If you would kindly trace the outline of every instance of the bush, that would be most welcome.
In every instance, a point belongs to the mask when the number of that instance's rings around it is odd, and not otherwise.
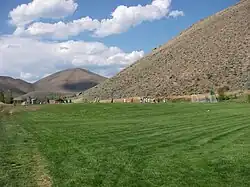
[[[218,90],[218,96],[219,94],[218,99],[220,101],[228,100],[231,98],[225,95],[226,90],[227,91],[229,91],[229,87],[227,86],[223,86],[225,87],[220,87]]]
[[[247,102],[250,103],[250,94],[248,94],[247,97]]]
[[[225,99],[224,95],[219,95],[218,97],[218,101],[224,101]]]
[[[237,99],[237,94],[234,94],[233,99]]]
[[[225,100],[225,92],[223,87],[221,88],[219,88],[218,91],[218,100],[221,101]]]
[[[4,92],[0,91],[0,102],[4,103],[5,101],[4,96]]]
[[[224,86],[223,88],[225,92],[229,91],[231,89],[227,86]]]
[[[9,90],[6,94],[5,99],[5,103],[8,104],[12,104],[13,102],[13,100],[12,91]]]

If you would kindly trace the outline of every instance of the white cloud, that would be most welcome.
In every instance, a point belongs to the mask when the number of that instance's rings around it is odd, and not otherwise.
[[[136,6],[129,7],[125,6],[122,5],[117,7],[113,13],[111,14],[112,18],[110,19],[105,19],[101,20],[101,24],[99,28],[95,31],[95,35],[102,37],[108,36],[108,35],[121,33],[127,31],[128,29],[141,23],[144,21],[149,21],[158,20],[166,16],[169,11],[170,3],[171,5],[171,0],[154,0],[151,4],[143,6],[140,5]]]
[[[15,25],[20,26],[18,27],[23,26],[41,18],[47,18],[56,19],[63,18],[72,14],[76,11],[78,4],[73,1],[75,0],[33,0],[33,1],[27,4],[23,4],[18,6],[9,13],[9,17],[11,18],[10,22]]]
[[[65,23],[61,21],[57,23],[47,23],[37,22],[29,26],[26,30],[18,27],[15,33],[16,35],[27,36],[37,36],[50,37],[56,39],[67,39],[72,36],[76,36],[85,31],[92,31],[94,36],[99,37],[105,37],[110,35],[117,34],[124,32],[137,25],[145,21],[152,21],[161,19],[165,17],[175,17],[185,13],[181,11],[173,11],[168,15],[170,10],[171,0],[154,0],[152,3],[144,6],[140,5],[128,7],[122,5],[117,7],[111,14],[111,18],[107,19],[98,20],[87,17],[82,18],[71,22]]]
[[[20,78],[23,79],[27,80],[28,79],[32,78],[33,77],[31,73],[27,73],[21,72],[20,74]]]
[[[172,11],[169,13],[169,17],[171,17],[175,18],[180,16],[184,16],[185,15],[183,11],[175,10],[173,11]]]
[[[85,31],[90,31],[96,37],[103,37],[124,32],[146,21],[152,21],[172,17],[184,16],[184,12],[176,10],[170,12],[171,0],[153,0],[151,4],[132,6],[128,7],[123,5],[117,7],[111,14],[109,18],[98,20],[87,16],[67,23],[62,21],[55,23],[45,23],[41,22],[41,18],[50,19],[60,19],[73,14],[76,10],[78,5],[75,0],[33,0],[31,3],[19,5],[9,13],[10,22],[16,26],[14,36],[0,36],[0,74],[5,74],[24,79],[29,81],[33,81],[48,75],[62,69],[77,67],[82,67],[106,76],[111,76],[137,60],[144,56],[144,51],[134,51],[130,53],[126,53],[117,47],[110,47],[98,42],[70,41],[62,42],[46,42],[34,38],[37,37],[67,40],[72,36],[76,36]]]
[[[14,35],[29,36],[37,36],[50,37],[58,39],[68,39],[70,35],[71,36],[76,36],[85,31],[92,31],[99,27],[100,24],[98,20],[92,20],[92,19],[88,17],[84,17],[84,18],[79,19],[72,22],[68,23],[67,24],[61,21],[57,23],[53,24],[47,23],[37,22],[33,24],[26,30],[21,27],[18,27],[14,33]]]
[[[144,51],[134,51],[130,53],[126,53],[117,47],[108,47],[101,43],[97,42],[72,41],[62,42],[45,42],[33,39],[9,36],[2,36],[0,39],[0,54],[2,58],[0,58],[0,74],[7,74],[15,77],[22,78],[29,81],[33,81],[62,69],[80,67],[88,69],[97,73],[101,73],[105,76],[110,76],[116,73],[122,68],[127,66],[144,56]]]

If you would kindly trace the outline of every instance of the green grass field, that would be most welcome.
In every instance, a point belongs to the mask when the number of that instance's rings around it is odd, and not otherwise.
[[[86,187],[94,186],[117,187],[199,186],[204,187],[219,186],[217,187],[230,186],[235,187],[250,186],[250,105],[229,103],[215,104],[207,104],[174,103],[170,104],[82,104],[43,106],[40,110],[18,113],[11,116],[1,116],[0,125],[0,187],[31,186]]]

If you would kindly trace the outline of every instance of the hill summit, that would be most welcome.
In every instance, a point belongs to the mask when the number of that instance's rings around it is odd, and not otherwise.
[[[197,93],[204,93],[212,88],[216,89],[223,86],[227,86],[232,90],[244,89],[250,73],[250,0],[242,0],[237,4],[211,16],[193,25],[188,29],[184,31],[178,36],[164,45],[154,50],[149,54],[129,67],[125,69],[112,78],[107,80],[84,93],[84,97],[88,98],[99,97],[104,98],[109,98],[113,95],[116,98],[120,97],[143,96],[147,95],[154,96],[183,95],[187,95]]]
[[[106,79],[106,78],[81,68],[76,68],[72,69],[69,69],[61,71],[46,77],[34,83],[34,87],[36,91],[41,91],[60,92],[73,92],[84,91],[90,88],[95,86]]]
[[[59,93],[64,94],[70,94],[86,90],[94,86],[107,79],[104,77],[96,74],[81,68],[75,68],[73,69],[69,69],[61,71],[46,77],[38,81],[33,84],[27,82],[20,79],[15,79],[10,77],[4,76],[0,76],[0,91],[6,92],[9,90],[11,90],[14,97],[16,97],[24,95],[25,98],[29,96],[36,97],[45,97],[46,95],[54,93],[59,94]]]

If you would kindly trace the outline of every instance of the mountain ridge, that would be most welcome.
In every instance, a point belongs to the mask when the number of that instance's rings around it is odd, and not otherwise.
[[[5,92],[9,90],[11,90],[13,92],[13,96],[17,96],[20,95],[33,91],[33,87],[32,84],[20,79],[16,79],[8,76],[0,76],[0,91],[4,91]]]
[[[60,93],[76,93],[80,91],[83,91],[92,87],[98,84],[106,79],[106,77],[101,76],[85,69],[79,68],[72,68],[56,72],[37,81],[33,83],[27,82],[21,79],[16,79],[9,76],[0,76],[0,90],[6,92],[10,89],[13,93],[14,98],[15,97],[27,94],[32,92],[34,96],[34,93],[43,93],[43,96],[46,92],[51,93],[51,92]]]

